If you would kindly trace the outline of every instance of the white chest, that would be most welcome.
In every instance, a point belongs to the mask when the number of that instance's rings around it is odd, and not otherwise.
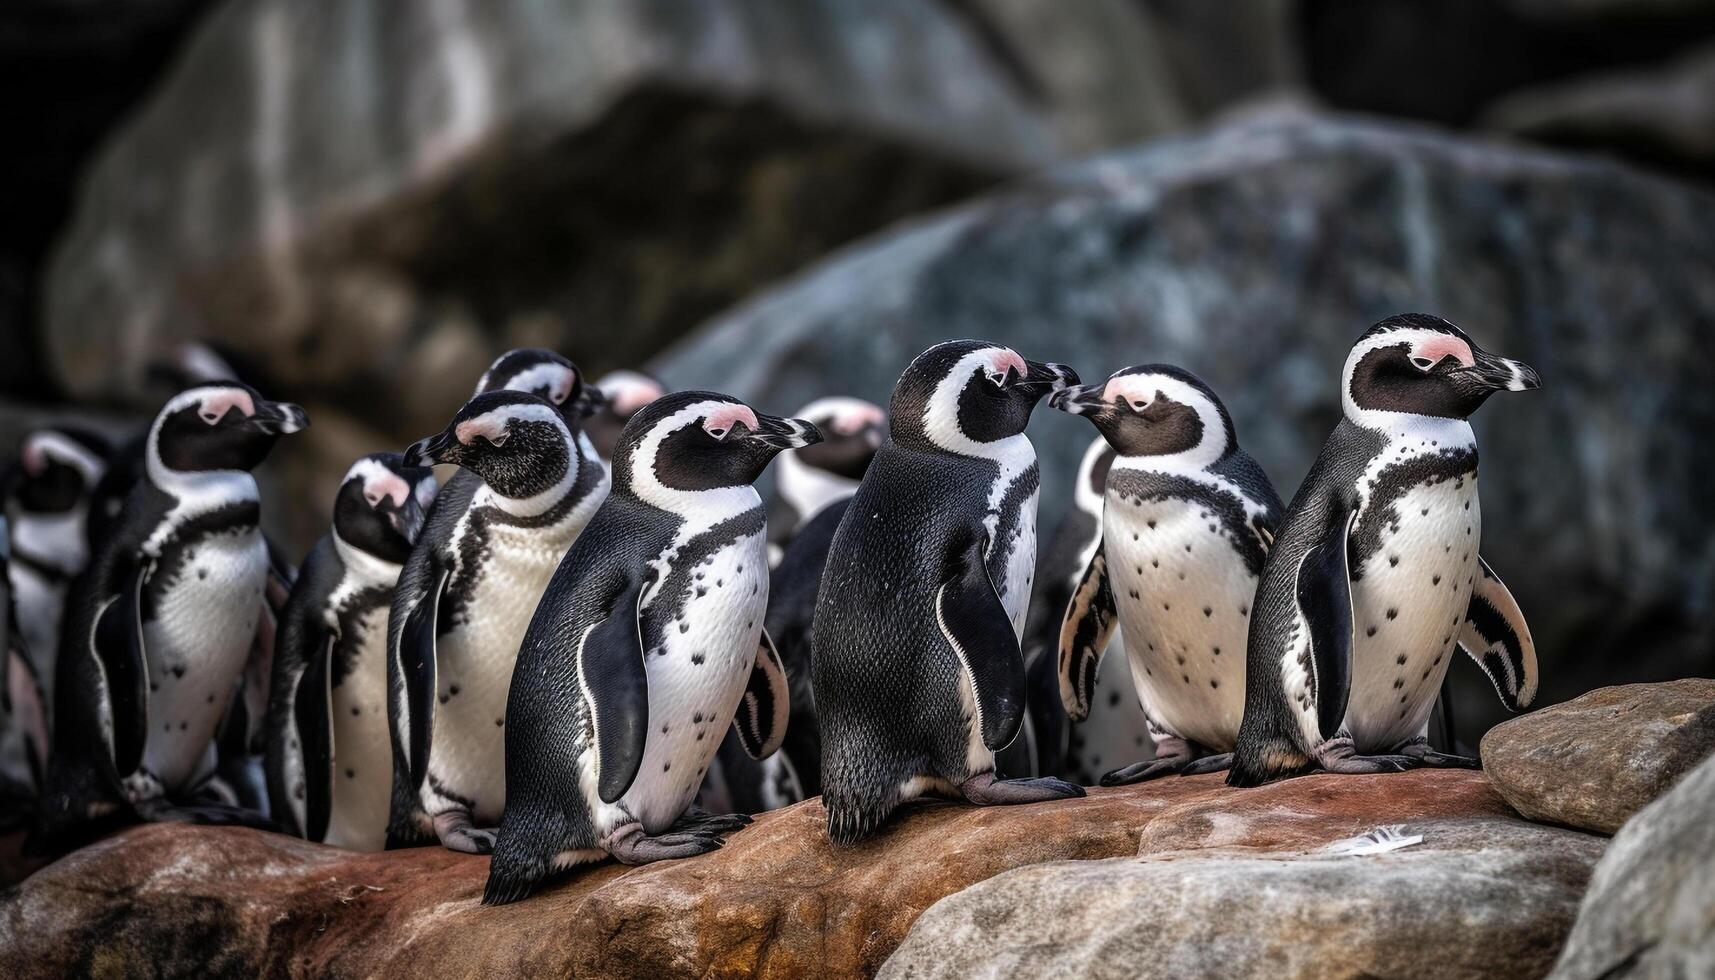
[[[354,644],[340,652],[351,657],[349,670],[332,689],[331,705],[334,740],[332,772],[332,803],[326,843],[359,850],[379,850],[384,845],[390,793],[391,753],[387,726],[386,639],[388,608],[385,604],[365,613],[356,624],[355,636],[341,640]]]
[[[1104,551],[1133,681],[1144,709],[1161,729],[1221,752],[1232,748],[1243,712],[1246,644],[1256,580],[1223,532],[1219,518],[1202,505],[1181,499],[1120,498],[1110,496],[1104,518]]]
[[[1475,473],[1467,477],[1449,478],[1412,486],[1392,501],[1396,520],[1380,524],[1379,549],[1368,557],[1352,591],[1354,620],[1351,693],[1346,721],[1360,751],[1385,751],[1422,732],[1453,653],[1478,569],[1478,544],[1482,530]]]

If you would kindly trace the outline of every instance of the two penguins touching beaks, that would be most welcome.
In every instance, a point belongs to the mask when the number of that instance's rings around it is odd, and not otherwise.
[[[269,564],[248,469],[305,417],[240,385],[192,388],[168,404],[150,432],[144,478],[115,538],[68,601],[46,818],[93,818],[127,804],[144,816],[201,818],[235,802],[215,791],[213,737],[253,633],[275,625],[265,707],[253,723],[275,821],[306,838],[368,850],[430,841],[493,857],[484,903],[518,901],[558,871],[609,856],[633,864],[708,852],[750,817],[705,811],[698,798],[756,810],[821,791],[832,841],[872,836],[901,804],[930,792],[986,806],[1080,796],[1083,788],[1050,775],[1001,778],[996,761],[1057,698],[1074,724],[1089,715],[1104,651],[1121,644],[1153,756],[1102,775],[1103,785],[1221,770],[1238,786],[1314,771],[1356,773],[1478,764],[1429,747],[1429,718],[1456,648],[1473,657],[1510,708],[1528,706],[1537,687],[1534,647],[1517,605],[1482,557],[1472,414],[1493,392],[1538,387],[1530,367],[1489,353],[1441,318],[1403,314],[1375,324],[1353,345],[1341,375],[1342,416],[1295,497],[1284,506],[1208,384],[1167,364],[1125,368],[1097,384],[994,343],[950,341],[924,351],[901,374],[886,413],[849,399],[782,419],[710,391],[669,392],[642,374],[593,385],[564,357],[533,349],[498,359],[445,429],[405,450],[360,459],[342,481],[331,526],[277,610],[229,600],[263,596]],[[1105,447],[1098,527],[1077,555],[1056,637],[1027,664],[1025,631],[1036,575],[1039,468],[1025,425],[1043,397],[1054,408],[1089,418]],[[753,482],[783,450],[805,450],[777,481],[792,506],[767,512]],[[461,468],[440,486],[430,464]],[[67,682],[101,694],[67,698]]]

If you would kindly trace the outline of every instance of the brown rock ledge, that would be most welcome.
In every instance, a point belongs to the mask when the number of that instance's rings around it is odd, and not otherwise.
[[[1228,790],[1217,776],[1163,780],[1131,788],[1092,790],[1088,798],[1033,806],[985,809],[951,805],[916,806],[876,839],[851,849],[828,845],[818,799],[761,817],[713,855],[637,868],[604,865],[579,872],[523,903],[489,910],[478,904],[489,861],[432,848],[365,856],[248,830],[167,825],[136,828],[70,855],[0,895],[0,975],[15,977],[103,974],[505,976],[509,975],[698,976],[867,976],[878,970],[925,908],[945,896],[1013,868],[1050,861],[1099,859],[1200,848],[1298,851],[1382,825],[1430,817],[1518,820],[1480,772],[1418,771],[1387,776],[1313,776],[1251,790]]]

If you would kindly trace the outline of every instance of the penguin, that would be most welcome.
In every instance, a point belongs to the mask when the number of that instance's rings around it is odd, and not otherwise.
[[[613,492],[560,565],[525,635],[507,706],[505,759],[508,796],[483,900],[487,906],[517,901],[553,872],[610,856],[630,865],[690,856],[719,847],[721,835],[749,822],[742,814],[716,816],[689,808],[728,724],[735,728],[754,757],[771,755],[783,740],[788,702],[784,669],[764,631],[763,615],[768,599],[765,510],[753,482],[776,453],[814,444],[820,435],[810,422],[765,415],[726,395],[690,390],[665,396],[633,416],[615,450]]]
[[[1468,418],[1496,391],[1525,391],[1541,386],[1537,373],[1523,363],[1485,352],[1456,326],[1434,315],[1402,314],[1380,321],[1358,338],[1345,361],[1341,382],[1341,418],[1280,522],[1278,536],[1263,566],[1248,634],[1246,704],[1228,784],[1242,787],[1313,770],[1341,773],[1391,772],[1418,766],[1476,767],[1478,760],[1432,751],[1426,739],[1430,715],[1455,649],[1463,649],[1486,672],[1506,706],[1516,711],[1533,701],[1538,681],[1534,644],[1519,606],[1479,553],[1481,530],[1476,444]]]
[[[829,838],[841,844],[871,836],[900,804],[933,790],[981,805],[1023,803],[1083,795],[1082,788],[1052,777],[999,780],[994,771],[995,752],[1018,736],[1025,714],[1027,679],[1019,642],[1034,572],[1038,472],[1035,451],[1023,430],[1041,397],[1078,380],[1065,366],[1028,361],[1010,348],[977,341],[951,341],[927,349],[904,370],[890,400],[890,436],[877,453],[834,534],[818,598],[813,628],[812,681],[822,736],[822,784]]]
[[[659,379],[640,371],[622,369],[610,372],[594,382],[594,387],[603,396],[603,404],[584,423],[585,430],[604,466],[610,466],[613,452],[626,423],[640,410],[666,393],[666,387]]]
[[[1058,646],[1060,698],[1070,718],[1081,721],[1090,715],[1097,671],[1115,625],[1123,627],[1123,643],[1138,699],[1153,739],[1153,758],[1114,769],[1100,777],[1102,786],[1125,785],[1171,773],[1198,774],[1227,769],[1244,711],[1244,649],[1258,580],[1283,504],[1262,468],[1240,448],[1232,419],[1215,392],[1196,375],[1172,365],[1152,364],[1121,369],[1101,384],[1065,389],[1052,397],[1051,407],[1088,418],[1116,452],[1105,481],[1101,541],[1090,555],[1066,610]]]
[[[811,402],[794,414],[813,423],[823,435],[823,441],[805,450],[782,457],[778,467],[769,518],[771,565],[776,565],[787,541],[826,506],[851,498],[885,434],[885,412],[871,401],[850,397],[825,397]]]
[[[1102,538],[1103,498],[1107,475],[1116,454],[1107,441],[1098,434],[1085,449],[1076,473],[1071,506],[1063,516],[1039,562],[1023,644],[1029,677],[1029,717],[1037,742],[1036,775],[1060,775],[1082,785],[1094,785],[1114,761],[1153,747],[1153,739],[1139,705],[1128,663],[1103,660],[1107,668],[1098,667],[1087,717],[1073,724],[1060,700],[1058,641],[1067,606]],[[1116,620],[1107,650],[1122,649],[1122,633]]]
[[[269,558],[259,527],[260,494],[251,470],[264,460],[280,437],[303,430],[309,422],[301,407],[267,400],[247,385],[230,382],[199,386],[171,398],[157,415],[147,435],[144,477],[132,490],[118,522],[69,591],[55,682],[54,741],[44,796],[42,830],[50,841],[93,821],[130,814],[147,820],[194,819],[266,823],[260,816],[202,803],[215,762],[213,741],[248,662],[271,647],[271,637],[262,637]]]
[[[0,677],[0,832],[10,832],[25,824],[33,814],[50,743],[46,699],[33,662],[17,623],[9,572],[9,531],[7,519],[0,515],[0,671],[5,672]]]
[[[17,460],[6,477],[3,506],[8,522],[8,578],[22,649],[29,651],[32,670],[40,680],[48,705],[52,703],[54,667],[67,588],[87,563],[89,554],[86,532],[92,493],[106,471],[106,458],[112,447],[104,436],[72,427],[35,430],[23,439]]]
[[[390,806],[392,757],[387,722],[386,626],[396,582],[439,487],[431,469],[405,466],[401,454],[384,452],[361,457],[347,470],[337,494],[330,532],[319,540],[304,561],[280,619],[267,719],[266,773],[273,814],[288,834],[355,850],[376,851],[384,847]]]
[[[389,821],[390,846],[421,842],[430,834],[451,850],[486,854],[505,801],[502,741],[507,690],[520,642],[544,588],[562,558],[607,495],[610,479],[579,423],[600,401],[569,362],[555,355],[522,368],[510,353],[478,385],[489,390],[472,398],[441,433],[411,446],[404,464],[443,463],[464,467],[441,491],[398,579],[388,624],[389,713],[394,749],[394,789]]]
[[[826,397],[813,401],[793,414],[816,427],[823,440],[779,459],[768,513],[770,593],[765,625],[787,670],[791,693],[787,741],[780,751],[762,760],[750,759],[735,731],[727,733],[698,802],[710,810],[731,809],[754,814],[786,806],[819,793],[820,741],[810,682],[810,629],[828,548],[844,509],[885,435],[885,412],[871,401],[850,397]]]

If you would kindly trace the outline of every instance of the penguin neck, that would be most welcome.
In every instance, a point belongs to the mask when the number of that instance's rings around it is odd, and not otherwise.
[[[1428,448],[1446,449],[1475,446],[1474,433],[1467,419],[1360,408],[1348,404],[1345,413],[1345,420],[1359,428],[1380,435],[1390,444],[1414,445],[1421,444]]]
[[[1103,501],[1103,492],[1095,479],[1095,468],[1104,453],[1113,452],[1105,439],[1098,437],[1088,447],[1079,465],[1074,491],[1074,506],[1099,521],[1102,515]]]
[[[829,505],[853,495],[858,487],[858,482],[806,464],[794,453],[785,453],[779,457],[776,493],[793,508],[800,526]]]
[[[655,475],[652,465],[637,466],[635,460],[625,476],[624,490],[644,503],[681,518],[687,527],[701,528],[716,524],[761,506],[761,499],[754,486],[747,484],[696,490],[683,490],[666,486]]]
[[[64,576],[76,575],[87,560],[87,546],[85,532],[87,507],[79,505],[63,513],[49,514],[20,512],[9,523],[7,544],[13,557],[22,565],[33,565]]]
[[[599,466],[598,458],[586,435],[579,430],[570,440],[567,456],[568,462],[564,472],[556,482],[535,494],[524,497],[507,496],[496,490],[485,481],[474,502],[479,505],[491,507],[515,518],[524,519],[538,518],[562,502],[578,485],[586,467]]]
[[[330,532],[336,552],[346,570],[348,578],[360,586],[378,586],[391,589],[394,585],[402,569],[400,564],[391,562],[361,549],[345,541],[335,529]]]
[[[180,515],[200,513],[237,503],[259,503],[259,490],[253,474],[244,470],[177,470],[166,465],[159,452],[158,429],[150,432],[146,456],[146,478],[157,488],[175,499],[174,513]]]

